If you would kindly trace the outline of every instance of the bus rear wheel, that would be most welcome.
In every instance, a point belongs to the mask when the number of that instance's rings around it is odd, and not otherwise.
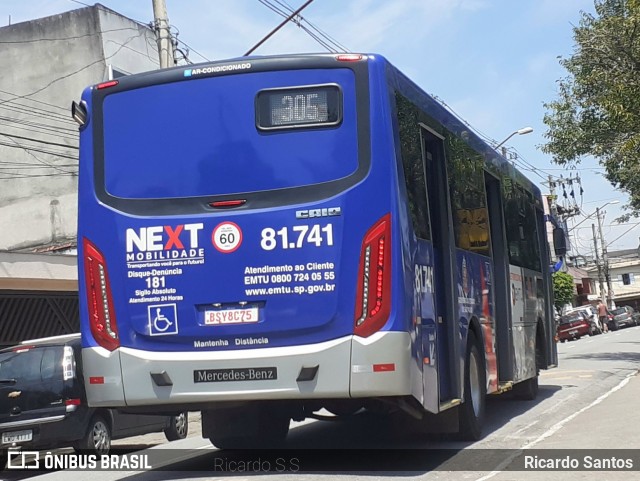
[[[270,403],[249,403],[230,407],[216,408],[202,411],[202,421],[203,437],[208,438],[213,445],[221,449],[267,449],[276,448],[282,445],[288,433],[290,421],[290,416],[281,405]]]
[[[459,431],[458,436],[461,440],[470,441],[480,440],[482,433],[482,429],[485,415],[486,375],[484,362],[480,347],[476,337],[472,330],[468,334],[465,362],[464,389],[463,404],[459,406]]]

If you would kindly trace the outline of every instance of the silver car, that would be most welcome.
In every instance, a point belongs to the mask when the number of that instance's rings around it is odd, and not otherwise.
[[[613,319],[609,321],[609,326],[611,330],[616,330],[622,327],[628,327],[637,325],[634,318],[633,318],[631,310],[625,306],[609,311],[613,317]]]

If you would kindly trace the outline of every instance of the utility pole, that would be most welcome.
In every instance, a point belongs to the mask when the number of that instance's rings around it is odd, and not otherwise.
[[[596,210],[600,240],[602,248],[602,261],[604,276],[607,286],[607,297],[606,304],[608,308],[613,308],[613,294],[610,277],[606,243],[604,237],[602,227],[602,221],[600,213],[600,207],[597,207]]]
[[[166,7],[165,0],[152,0],[154,15],[154,25],[156,33],[157,42],[160,62],[160,68],[174,67],[173,45],[171,38],[169,21]]]
[[[605,303],[605,299],[604,278],[603,271],[601,261],[600,263],[598,244],[598,239],[596,235],[596,231],[595,224],[592,224],[592,228],[594,244],[595,256],[598,273],[599,284],[600,290],[600,297],[603,303]]]
[[[551,214],[556,218],[558,214],[557,211],[557,197],[555,191],[555,183],[552,176],[550,174],[548,177],[548,183],[550,194],[550,198],[551,202],[549,202],[549,207]]]

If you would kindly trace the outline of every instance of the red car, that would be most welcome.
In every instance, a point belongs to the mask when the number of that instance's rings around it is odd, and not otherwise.
[[[557,328],[557,333],[558,339],[562,342],[569,340],[579,339],[582,335],[588,335],[590,331],[590,324],[589,320],[582,311],[577,311],[565,315],[561,317]]]

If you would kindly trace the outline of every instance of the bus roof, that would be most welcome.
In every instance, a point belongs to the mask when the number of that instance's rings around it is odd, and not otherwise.
[[[503,156],[474,132],[471,127],[445,107],[394,66],[388,59],[378,54],[353,53],[347,54],[307,53],[266,56],[248,56],[163,69],[125,76],[122,80],[127,83],[161,83],[191,76],[191,72],[204,72],[217,69],[223,74],[225,67],[229,73],[244,70],[238,66],[250,64],[251,71],[266,71],[275,69],[320,68],[324,66],[334,66],[336,60],[347,63],[360,60],[381,62],[398,90],[416,105],[454,134],[465,141],[485,158],[485,166],[489,171],[510,178],[539,198],[541,193],[539,188]]]
[[[484,157],[486,166],[489,170],[510,178],[539,198],[541,193],[539,188],[510,162],[490,145],[472,131],[470,126],[460,119],[443,105],[423,90],[415,83],[383,57],[374,56],[385,60],[388,73],[393,80],[397,89],[417,106],[440,123],[448,130],[463,140]]]

